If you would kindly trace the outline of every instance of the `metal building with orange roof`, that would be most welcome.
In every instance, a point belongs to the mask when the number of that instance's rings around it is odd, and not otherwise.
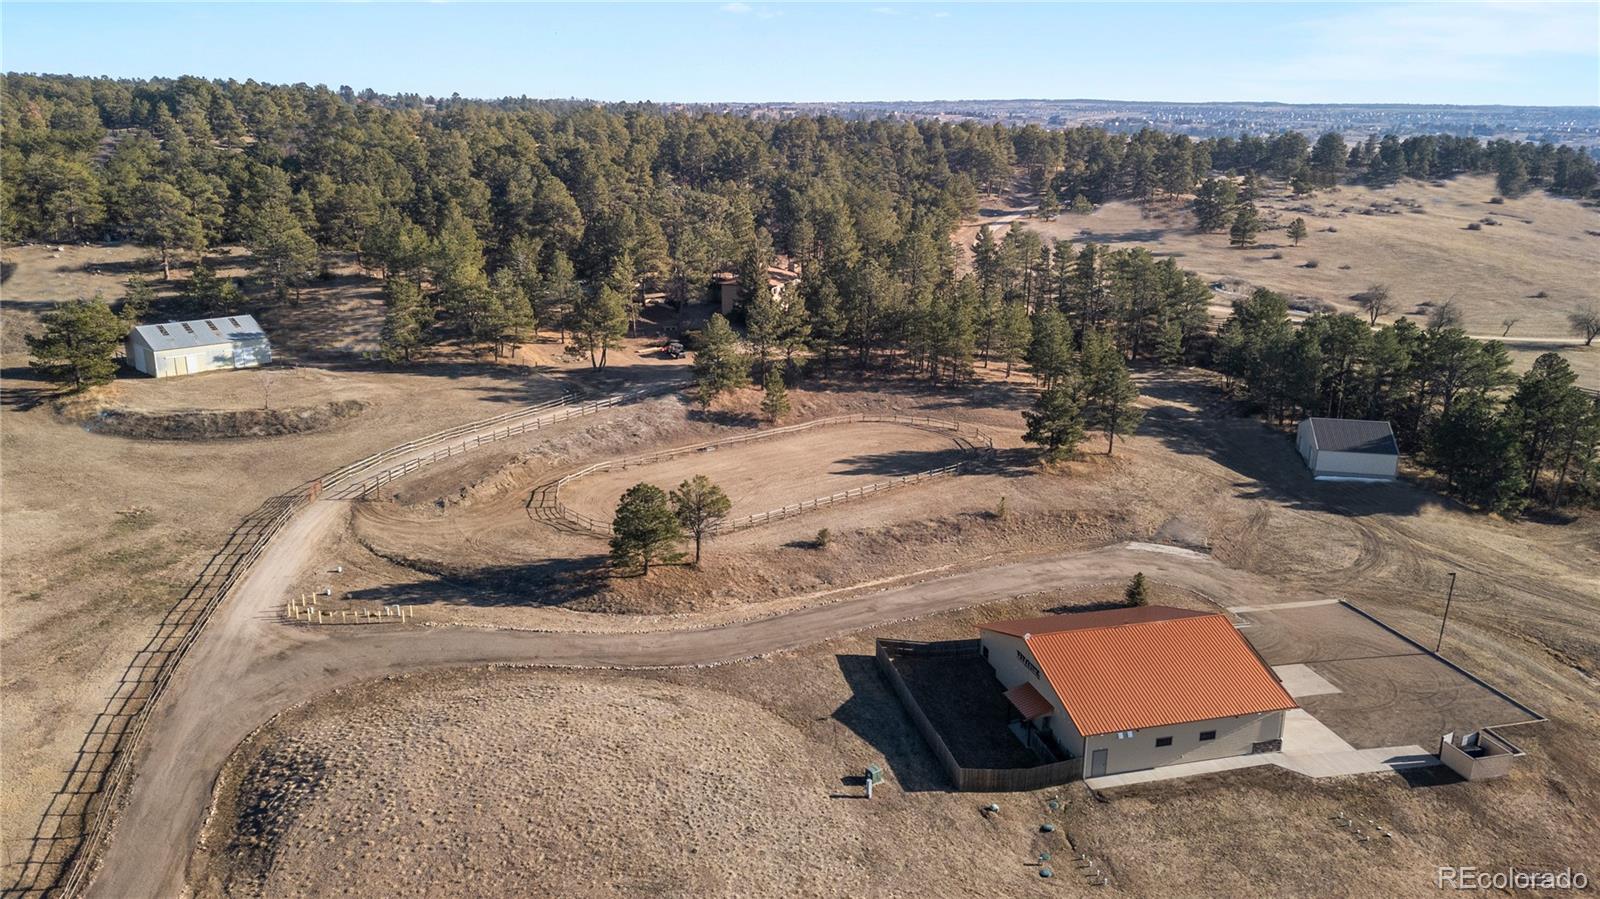
[[[1285,712],[1297,706],[1272,671],[1223,614],[1150,606],[992,622],[981,627],[980,650],[994,669],[1020,720],[1069,756],[1085,759],[1084,775],[1090,777],[1208,759],[1279,750]]]

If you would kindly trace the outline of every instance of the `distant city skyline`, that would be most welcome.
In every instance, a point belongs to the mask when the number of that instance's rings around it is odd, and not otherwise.
[[[1566,106],[1600,106],[1600,3],[1236,3],[1031,4],[726,2],[637,4],[335,3],[5,4],[0,41],[6,71],[130,77],[193,75],[431,95],[567,97],[612,101],[711,102],[836,102],[1038,98],[1192,102],[1379,103]]]

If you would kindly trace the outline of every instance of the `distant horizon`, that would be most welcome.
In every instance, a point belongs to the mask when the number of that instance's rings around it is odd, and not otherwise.
[[[1017,103],[1021,102],[1193,106],[1378,107],[1413,107],[1600,110],[1600,104],[1462,103],[1396,101],[1289,101],[1266,99],[1193,100],[1165,100],[1095,97],[1005,96],[988,97],[884,98],[845,100],[778,98],[743,100],[716,99],[688,100],[669,98],[615,99],[593,96],[559,96],[530,94],[471,95],[431,93],[407,90],[383,90],[371,85],[329,84],[324,82],[286,81],[203,75],[190,73],[139,75],[5,70],[5,76],[55,77],[141,81],[176,80],[182,78],[197,78],[209,81],[253,81],[274,86],[289,86],[302,83],[335,91],[347,86],[358,92],[371,90],[380,96],[414,95],[448,100],[453,95],[464,101],[490,103],[509,100],[520,100],[628,105],[678,105],[697,106],[718,105],[751,106],[802,105],[866,106],[892,104]]]
[[[994,3],[927,2],[769,3],[734,2],[551,4],[425,3],[6,3],[0,38],[5,67],[14,72],[94,72],[121,79],[159,70],[189,72],[198,77],[370,88],[388,93],[497,99],[519,96],[685,104],[981,102],[949,98],[1160,97],[1099,102],[1194,104],[1473,106],[1576,108],[1600,107],[1600,3]],[[1204,99],[1268,94],[1274,99]]]

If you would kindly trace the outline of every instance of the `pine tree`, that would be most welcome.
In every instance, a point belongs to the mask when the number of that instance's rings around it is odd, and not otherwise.
[[[1125,603],[1130,606],[1147,606],[1149,600],[1147,582],[1142,572],[1136,572],[1135,576],[1131,579],[1125,591]]]
[[[590,355],[592,369],[603,369],[607,363],[608,351],[619,343],[626,334],[628,323],[625,300],[612,287],[603,285],[592,297],[580,301],[574,311],[572,328],[574,342],[579,349]]]
[[[1072,455],[1085,436],[1085,427],[1077,384],[1073,378],[1061,378],[1039,394],[1031,410],[1022,413],[1027,428],[1022,440],[1040,446],[1045,461],[1058,461]]]
[[[422,345],[428,314],[417,285],[408,279],[394,276],[386,282],[385,289],[387,308],[380,339],[380,353],[390,363],[409,362],[414,351]]]
[[[746,307],[746,335],[754,351],[757,368],[757,377],[764,378],[768,370],[768,361],[774,346],[780,343],[782,335],[781,308],[764,278],[758,284]]]
[[[697,475],[682,482],[669,494],[675,517],[679,525],[693,537],[695,546],[693,564],[698,567],[701,561],[703,541],[714,533],[721,522],[731,510],[731,502],[723,490],[703,475]]]
[[[109,382],[114,378],[118,367],[115,354],[128,330],[127,325],[117,317],[100,297],[81,299],[57,305],[40,316],[43,332],[39,335],[26,335],[25,340],[31,355],[30,367],[49,380],[70,386],[75,390]]]
[[[748,364],[739,350],[738,337],[721,313],[713,313],[701,337],[701,346],[694,356],[693,366],[699,403],[704,408],[709,408],[716,397],[725,392],[739,388],[746,383]]]
[[[191,201],[170,184],[162,181],[151,181],[140,186],[136,191],[133,227],[136,239],[141,243],[156,247],[159,251],[165,280],[171,280],[171,265],[174,254],[181,250],[200,252],[205,246],[204,227],[194,211]]]
[[[995,333],[995,353],[1006,366],[1006,380],[1011,380],[1011,367],[1027,357],[1029,347],[1033,346],[1033,320],[1028,317],[1028,307],[1019,302],[1001,303],[1000,312],[1000,324]]]
[[[761,413],[766,415],[768,421],[775,422],[789,414],[789,391],[783,384],[783,375],[775,368],[767,369],[767,377],[762,383],[761,388],[764,394],[761,399]]]
[[[1071,206],[1071,210],[1074,214],[1083,215],[1091,214],[1094,210],[1093,204],[1081,192],[1075,196]]]
[[[1239,206],[1235,213],[1229,234],[1231,245],[1237,247],[1246,247],[1254,244],[1260,229],[1260,223],[1257,211],[1253,204],[1246,202]]]
[[[1085,419],[1086,426],[1104,431],[1108,440],[1108,455],[1112,454],[1116,437],[1133,433],[1144,414],[1135,405],[1140,393],[1128,373],[1122,354],[1108,334],[1102,331],[1094,331],[1085,335],[1080,365],[1082,375]]]
[[[1299,242],[1307,236],[1308,230],[1305,222],[1303,218],[1297,217],[1288,225],[1287,234],[1291,239],[1294,246],[1298,246]]]
[[[1227,178],[1207,178],[1194,193],[1195,229],[1202,231],[1220,231],[1233,221],[1233,211],[1239,204],[1239,187]]]
[[[1061,205],[1053,189],[1047,185],[1041,193],[1040,201],[1038,205],[1038,216],[1045,221],[1053,221],[1059,214],[1061,210]]]
[[[186,315],[196,318],[204,318],[237,313],[244,302],[244,297],[231,278],[220,278],[203,260],[195,265],[182,289],[183,304]]]
[[[1070,372],[1073,366],[1072,336],[1063,315],[1055,308],[1047,308],[1034,316],[1032,324],[1032,336],[1028,350],[1027,358],[1035,376],[1047,388]]]
[[[1181,366],[1185,359],[1183,330],[1176,318],[1169,318],[1163,322],[1158,333],[1157,346],[1157,359],[1161,365],[1169,368]]]
[[[258,274],[282,301],[310,279],[318,261],[318,249],[314,240],[306,234],[297,218],[286,203],[274,199],[258,216],[249,238],[249,242]]]
[[[130,327],[139,323],[149,311],[155,299],[154,291],[146,280],[137,276],[129,279],[125,293],[118,312],[120,319]]]
[[[640,565],[642,575],[648,575],[652,562],[666,557],[668,549],[681,537],[679,522],[671,507],[666,493],[654,485],[640,483],[628,489],[620,499],[613,519],[610,546],[612,564],[618,568]]]

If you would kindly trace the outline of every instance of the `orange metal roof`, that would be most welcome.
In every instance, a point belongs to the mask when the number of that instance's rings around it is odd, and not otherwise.
[[[1298,707],[1273,674],[1224,615],[1151,607],[1148,614],[1120,623],[1095,623],[1085,627],[1075,622],[1057,622],[1052,629],[1037,626],[1043,620],[1031,618],[1026,644],[1082,736],[1087,736],[1197,721],[1284,710]]]
[[[1018,686],[1006,691],[1004,695],[1021,714],[1025,720],[1030,721],[1052,713],[1054,709],[1050,702],[1029,682],[1024,682]]]

